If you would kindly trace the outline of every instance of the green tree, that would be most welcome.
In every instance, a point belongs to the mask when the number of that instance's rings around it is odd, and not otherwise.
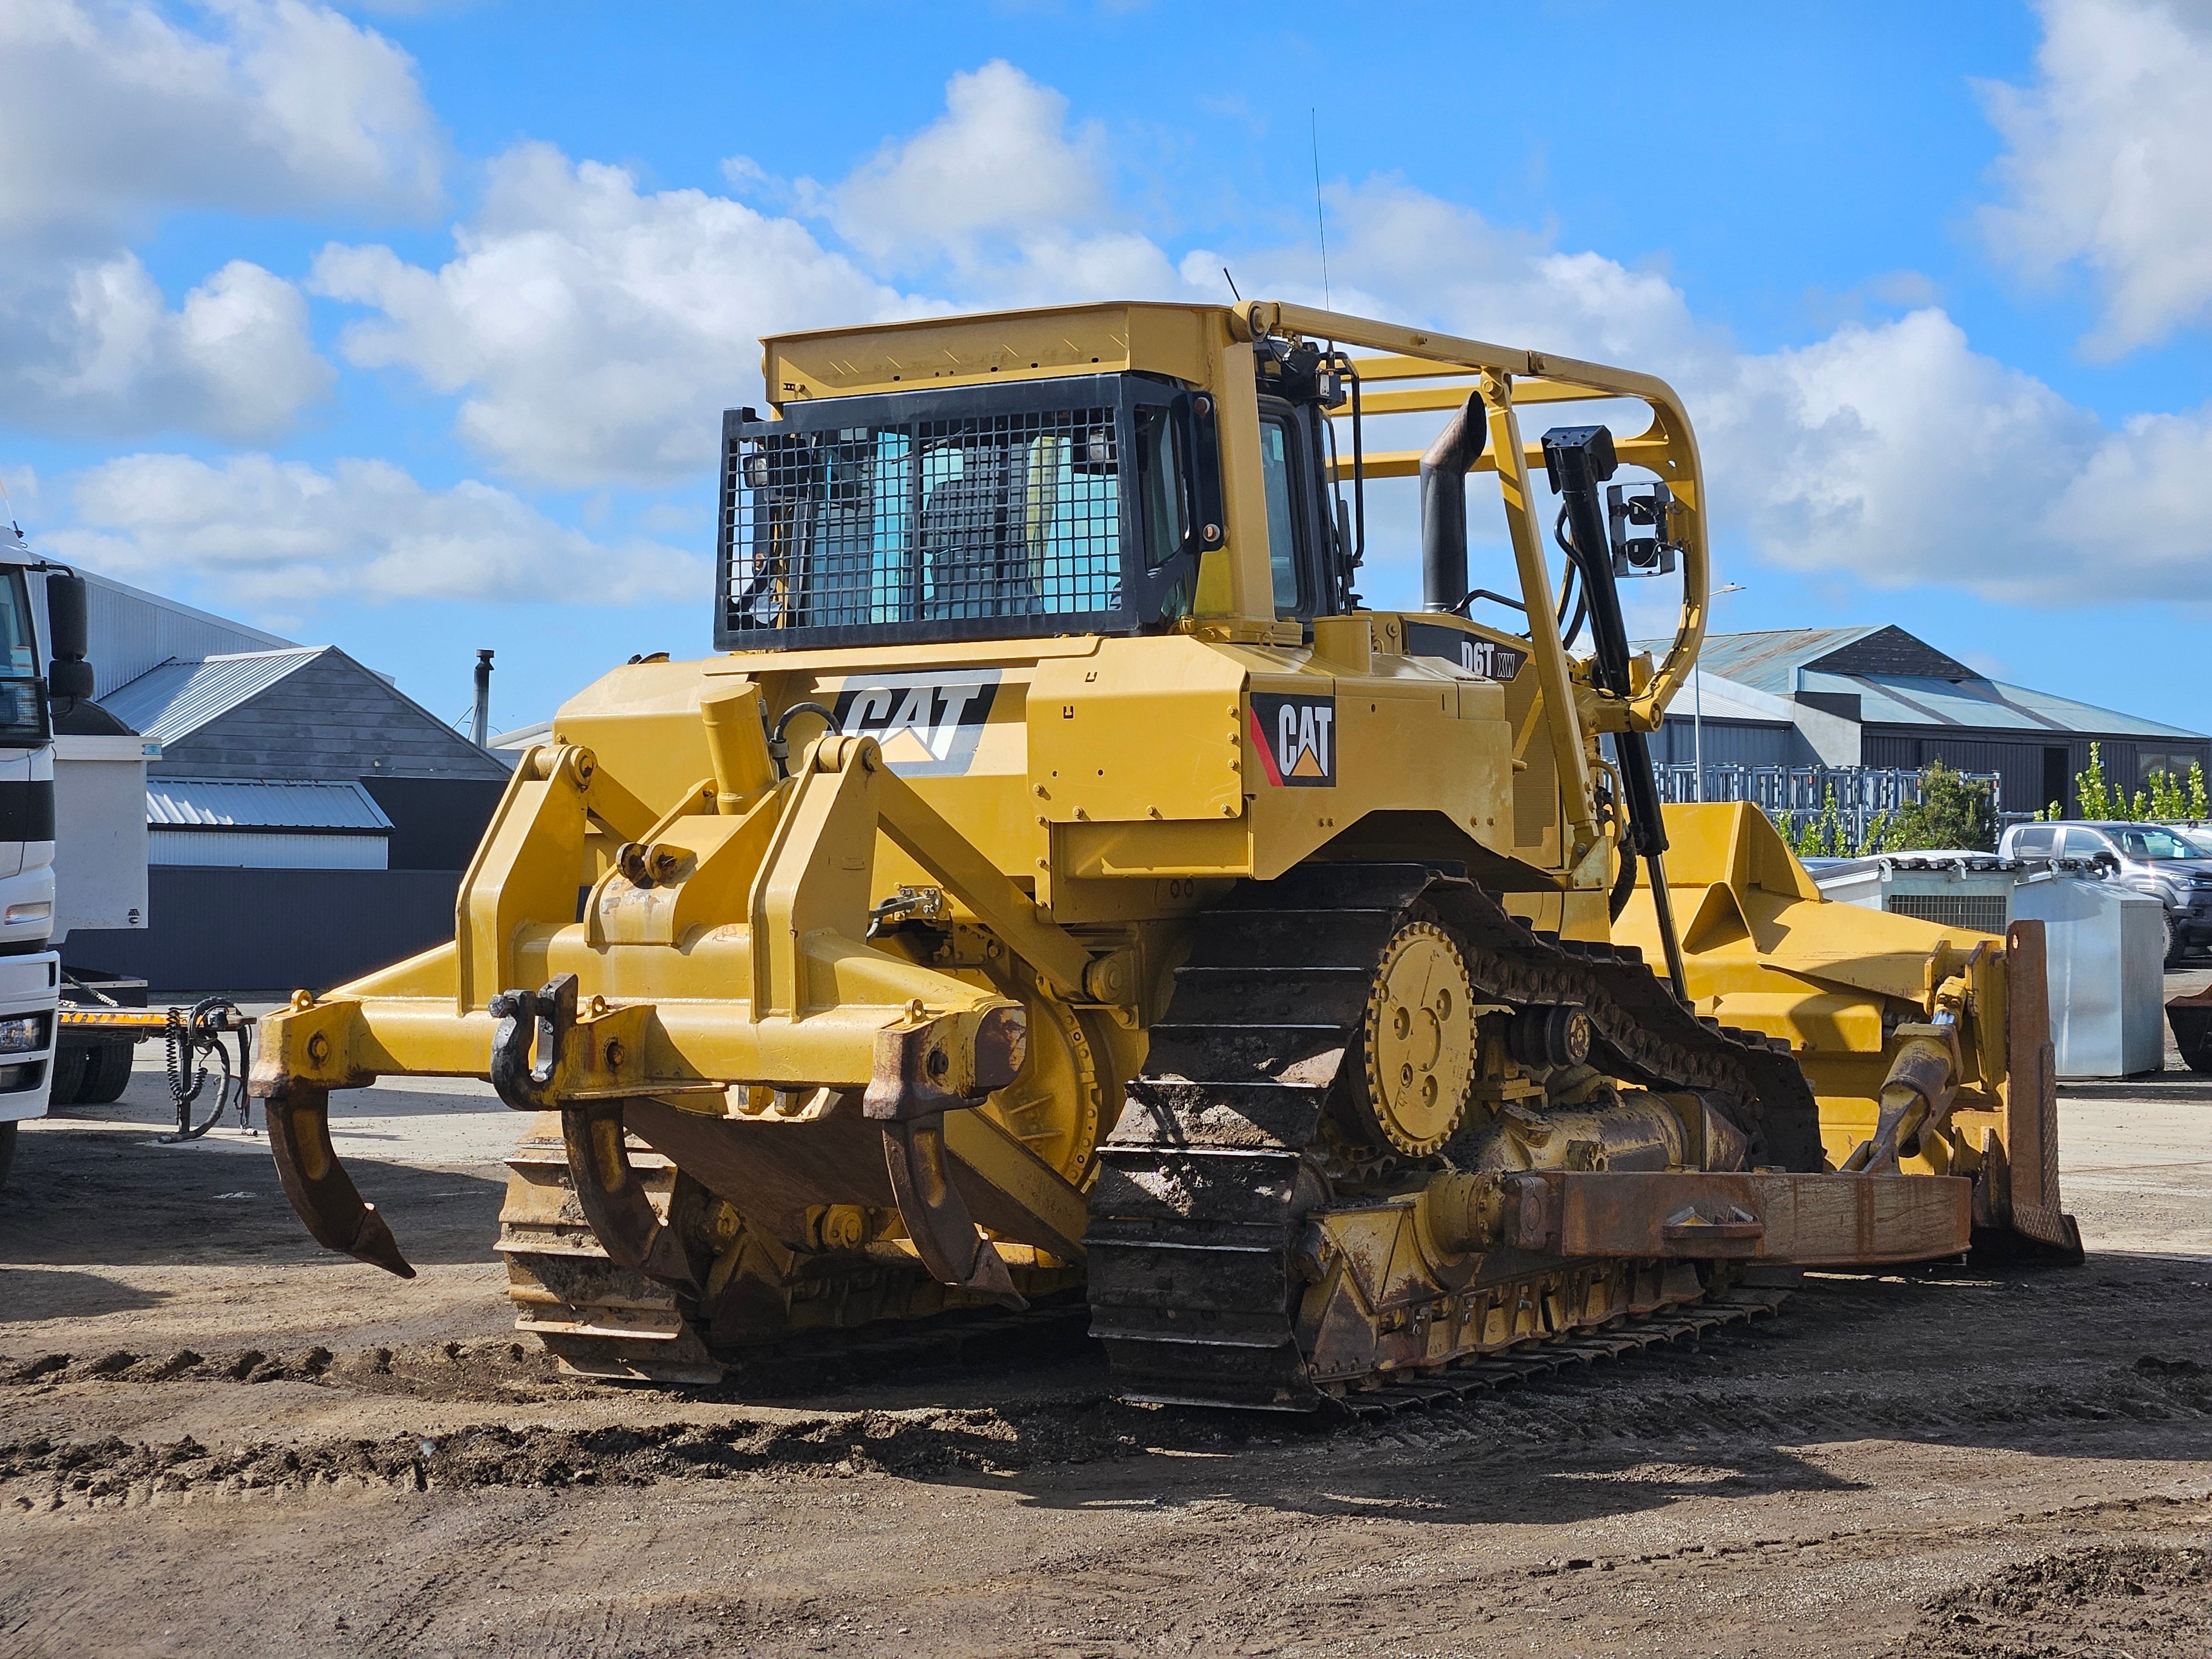
[[[1823,805],[1818,812],[1785,817],[1778,828],[1784,842],[1798,858],[1850,856],[1852,852],[1832,786],[1825,791]]]
[[[1894,814],[1885,808],[1869,819],[1856,856],[1865,857],[1901,849],[1899,843],[1901,827]]]
[[[2075,776],[2079,817],[2090,820],[2109,820],[2126,816],[2119,810],[2120,803],[2115,791],[2111,788],[2102,767],[2100,745],[2094,742],[2090,744],[2088,768]]]
[[[1940,760],[1931,762],[1921,775],[1921,800],[1899,811],[1886,850],[1942,849],[1995,850],[1996,818],[1988,783],[1967,780]]]

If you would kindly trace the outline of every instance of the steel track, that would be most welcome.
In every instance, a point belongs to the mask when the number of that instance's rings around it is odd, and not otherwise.
[[[1291,1307],[1301,1287],[1293,1259],[1305,1214],[1322,1199],[1304,1163],[1319,1137],[1327,1097],[1353,1045],[1374,970],[1396,927],[1415,913],[1439,916],[1462,936],[1478,992],[1508,1004],[1575,1003],[1585,1009],[1595,1033],[1592,1063],[1627,1081],[1661,1090],[1717,1090],[1738,1102],[1756,1163],[1819,1167],[1818,1109],[1800,1068],[1761,1035],[1725,1029],[1683,1008],[1632,948],[1562,940],[1529,929],[1455,871],[1402,865],[1312,865],[1243,890],[1198,920],[1196,946],[1176,975],[1167,1017],[1153,1028],[1150,1055],[1105,1146],[1086,1245],[1094,1325],[1127,1397],[1254,1408],[1307,1410],[1322,1402],[1292,1330]],[[1423,1385],[1453,1390],[1464,1368],[1425,1374]],[[1601,1343],[1632,1339],[1626,1333],[1577,1334],[1566,1340]]]

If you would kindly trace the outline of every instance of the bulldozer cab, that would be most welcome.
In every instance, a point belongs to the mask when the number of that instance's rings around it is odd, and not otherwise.
[[[786,402],[774,421],[742,408],[726,418],[718,648],[738,650],[818,643],[903,643],[1168,629],[1193,618],[1202,558],[1228,541],[1217,396],[1208,384],[1137,370]],[[1300,623],[1356,610],[1357,514],[1333,476],[1338,461],[1330,414],[1346,404],[1345,358],[1304,342],[1260,341],[1254,349],[1254,449],[1265,520],[1250,536],[1265,552],[1264,612],[1270,621]]]
[[[1228,643],[1299,648],[1364,672],[1377,651],[1507,685],[1519,799],[1510,833],[1478,837],[1492,852],[1581,890],[1619,884],[1622,845],[1644,860],[1664,849],[1657,804],[1624,752],[1616,768],[1589,752],[1598,733],[1615,733],[1614,750],[1638,750],[1693,661],[1705,624],[1706,563],[1695,439],[1672,391],[1649,376],[1362,319],[1253,301],[1233,307],[1110,305],[783,336],[764,343],[772,416],[740,408],[724,421],[716,647],[741,652],[1176,633]],[[1418,611],[1371,613],[1358,587],[1368,538],[1370,483],[1419,478],[1423,596]],[[1657,665],[1631,658],[1613,586],[1620,577],[1679,572],[1683,593],[1674,638]],[[1468,578],[1468,479],[1494,473],[1509,573],[1480,586]],[[1426,449],[1380,449],[1372,440],[1431,426],[1447,418]],[[1535,490],[1538,471],[1576,513],[1547,525]],[[1577,404],[1620,425],[1552,426]],[[1547,416],[1540,441],[1523,437],[1522,410]],[[1593,654],[1577,662],[1585,617]],[[1555,578],[1549,544],[1566,556]]]

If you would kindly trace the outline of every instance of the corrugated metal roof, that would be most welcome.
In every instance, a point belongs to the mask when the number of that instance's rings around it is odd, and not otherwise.
[[[520,750],[551,741],[553,722],[550,719],[492,735],[489,741],[489,747],[495,750]]]
[[[357,782],[272,781],[161,778],[149,781],[146,794],[149,826],[359,831],[387,835],[394,826],[364,787]]]
[[[1697,671],[1705,678],[1706,718],[1713,718],[1713,699],[1720,687],[1735,682],[1736,697],[1775,708],[1780,714],[1729,718],[1790,719],[1795,712],[1786,700],[1796,691],[1853,693],[1860,696],[1862,723],[2203,740],[2203,733],[1979,676],[1959,679],[1898,674],[1836,673],[1812,665],[1877,634],[1902,634],[1884,625],[1849,628],[1766,631],[1707,636]],[[1669,718],[1687,717],[1691,693],[1686,686],[1669,706]],[[1637,641],[1635,648],[1662,655],[1671,641]],[[1872,646],[1855,655],[1873,654]]]
[[[1687,681],[1668,706],[1667,718],[1687,722],[1694,718],[1787,726],[1793,725],[1797,708],[1788,701],[1702,669],[1693,669]]]
[[[142,734],[165,744],[173,744],[265,690],[332,647],[323,647],[233,654],[166,662],[98,699],[101,705]]]
[[[2202,740],[2202,733],[2005,683],[1980,678],[1956,682],[1911,677],[1844,675],[1811,672],[1803,674],[1803,690],[1859,695],[1862,723],[1960,727],[2051,733],[2166,738]]]
[[[1797,689],[1797,670],[1805,663],[1827,655],[1881,630],[1876,625],[1848,628],[1777,630],[1706,635],[1699,658],[1699,666],[1711,675],[1729,679],[1778,696],[1786,696]],[[1656,658],[1662,653],[1671,641],[1637,641],[1637,648],[1651,650]]]

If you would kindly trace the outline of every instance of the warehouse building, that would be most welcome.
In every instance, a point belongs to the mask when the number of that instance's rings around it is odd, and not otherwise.
[[[292,647],[295,642],[80,568],[87,586],[88,659],[95,675],[95,698],[102,697],[167,661]]]
[[[1939,759],[1956,770],[1999,775],[2004,810],[2027,813],[2054,801],[2075,810],[2074,777],[2087,767],[2094,742],[2111,785],[2130,793],[2162,775],[2185,780],[2194,764],[2212,775],[2212,737],[1994,679],[1892,625],[1708,635],[1698,673],[1674,701],[1653,746],[1655,761],[1686,765],[1695,758],[1700,724],[1705,766],[1857,767],[1917,770]],[[1662,652],[1665,641],[1640,647]]]
[[[223,781],[336,786],[319,790],[222,794],[225,810],[246,812],[236,830],[295,832],[320,829],[342,841],[370,826],[364,805],[383,823],[386,858],[379,867],[458,871],[465,866],[509,775],[507,767],[337,647],[295,647],[165,662],[99,698],[103,708],[162,748],[148,776],[186,792]],[[357,848],[339,858],[333,867],[356,867]],[[267,841],[253,843],[256,858],[257,862],[270,855]],[[256,812],[277,817],[257,825]]]
[[[112,729],[140,733],[148,744],[146,816],[149,876],[144,927],[75,932],[63,946],[67,965],[144,978],[159,989],[321,989],[450,938],[458,882],[504,788],[509,769],[340,649],[303,646],[88,574],[98,715]]]

